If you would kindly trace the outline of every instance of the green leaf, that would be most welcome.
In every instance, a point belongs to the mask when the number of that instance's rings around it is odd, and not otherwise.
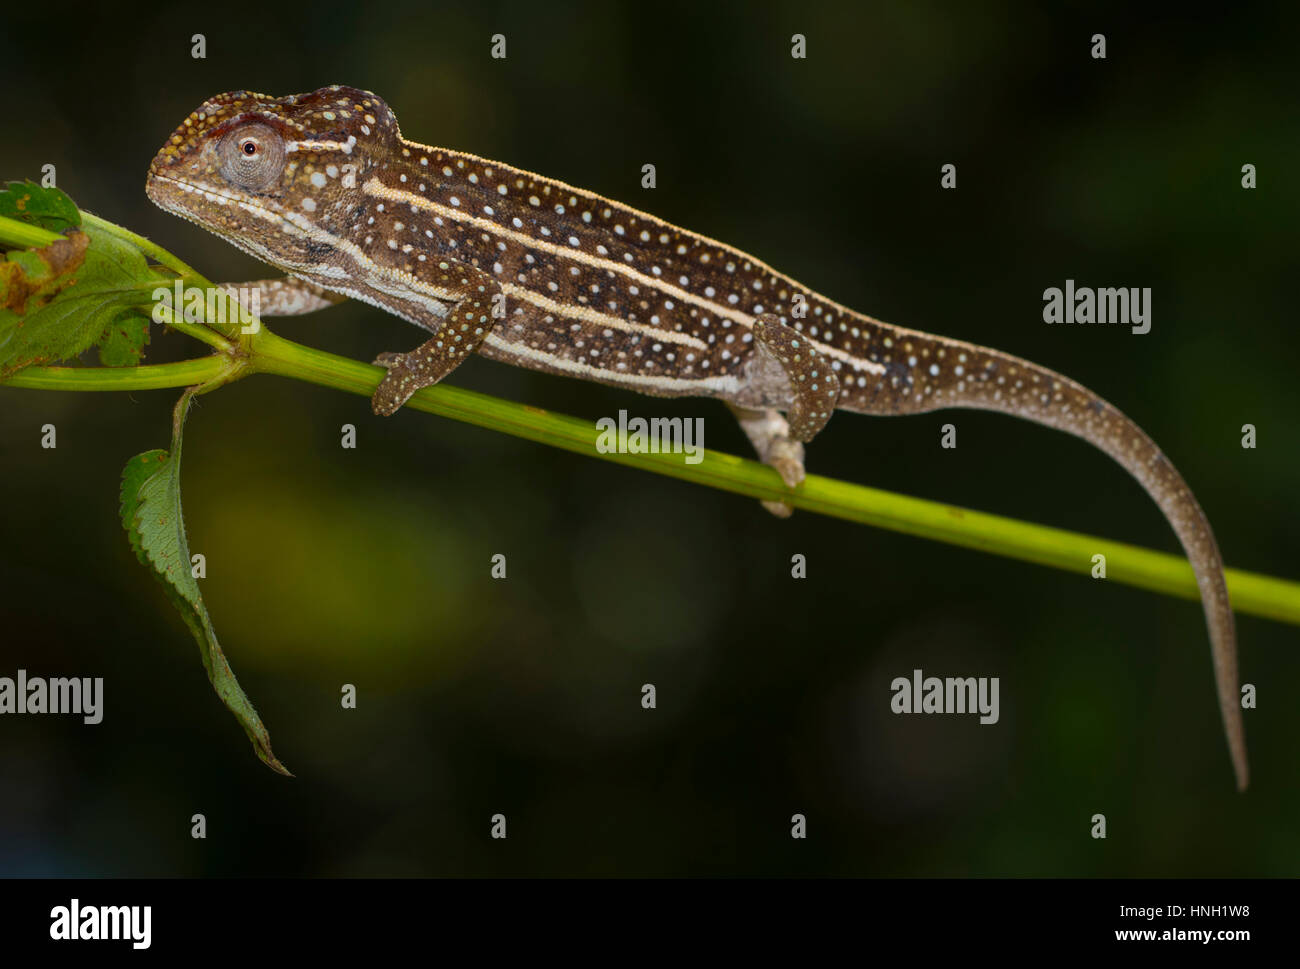
[[[139,365],[144,357],[144,349],[149,341],[149,317],[142,313],[129,311],[111,322],[99,342],[99,360],[102,365],[108,367],[133,367]]]
[[[122,476],[120,513],[130,544],[141,562],[152,569],[198,643],[204,667],[217,694],[245,730],[259,758],[277,772],[292,776],[273,754],[267,730],[237,680],[222,651],[193,574],[181,507],[180,472],[182,426],[193,392],[189,390],[177,402],[171,453],[157,448],[129,459]]]
[[[45,188],[29,180],[24,182],[10,181],[6,190],[0,191],[0,215],[20,220],[56,232],[63,233],[69,229],[79,227],[82,223],[80,211],[68,195],[55,187]]]
[[[91,346],[109,341],[113,344],[101,356],[102,361],[138,362],[147,338],[147,318],[131,308],[149,304],[154,290],[169,281],[161,272],[150,268],[142,253],[127,242],[91,226],[87,233],[78,231],[41,249],[11,252],[0,266],[0,380],[26,367],[74,358]]]

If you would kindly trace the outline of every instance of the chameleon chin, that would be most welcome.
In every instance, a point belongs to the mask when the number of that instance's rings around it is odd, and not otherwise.
[[[370,91],[336,85],[280,99],[240,90],[208,99],[176,129],[150,165],[146,192],[159,207],[195,222],[288,274],[288,279],[255,283],[265,316],[311,311],[348,297],[366,301],[429,332],[429,339],[409,352],[383,354],[376,362],[388,369],[371,402],[376,413],[391,416],[416,390],[439,382],[472,352],[513,365],[614,385],[654,396],[717,397],[733,410],[762,460],[775,468],[792,489],[804,480],[803,449],[837,409],[872,415],[905,415],[956,407],[999,411],[1077,435],[1110,455],[1140,482],[1168,518],[1195,571],[1209,630],[1220,708],[1239,790],[1248,784],[1247,756],[1239,701],[1235,630],[1220,555],[1207,519],[1181,476],[1149,437],[1120,411],[1072,379],[997,350],[883,323],[817,294],[744,252],[594,193],[492,160],[405,140],[388,105]]]

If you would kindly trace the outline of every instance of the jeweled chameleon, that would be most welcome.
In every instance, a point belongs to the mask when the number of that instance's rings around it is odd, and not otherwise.
[[[1005,412],[1075,434],[1106,452],[1138,479],[1168,518],[1194,567],[1209,628],[1219,701],[1239,789],[1248,783],[1247,759],[1239,701],[1235,630],[1219,552],[1208,521],[1178,472],[1141,428],[1088,389],[1053,371],[988,348],[882,323],[832,301],[738,250],[587,191],[494,161],[405,140],[387,103],[371,92],[337,85],[281,99],[238,90],[207,100],[177,128],[150,165],[146,189],[151,200],[290,274],[290,279],[257,283],[265,316],[310,311],[347,297],[365,300],[432,333],[415,351],[380,356],[388,371],[372,398],[376,414],[391,415],[417,390],[440,381],[472,352],[519,366],[606,383],[652,395],[717,397],[732,407],[759,455],[794,489],[804,477],[802,444],[818,434],[836,408],[874,415],[902,415],[960,406]]]

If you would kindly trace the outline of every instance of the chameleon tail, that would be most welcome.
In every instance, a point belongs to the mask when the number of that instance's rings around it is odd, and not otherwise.
[[[1247,788],[1249,772],[1239,694],[1235,629],[1220,554],[1207,518],[1180,474],[1155,444],[1132,420],[1082,385],[1048,369],[998,351],[914,331],[889,331],[890,343],[885,351],[882,330],[879,342],[872,340],[870,352],[861,356],[886,369],[864,379],[843,379],[839,408],[866,414],[896,415],[926,412],[953,407],[1000,411],[1077,435],[1107,453],[1138,480],[1159,506],[1175,532],[1194,570],[1210,635],[1219,703],[1239,791]]]

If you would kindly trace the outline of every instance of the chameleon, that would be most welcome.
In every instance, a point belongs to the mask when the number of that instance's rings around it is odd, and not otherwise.
[[[793,491],[804,480],[804,449],[837,409],[868,415],[914,415],[952,407],[1002,412],[1078,436],[1105,452],[1136,478],[1166,516],[1194,570],[1208,628],[1219,705],[1238,790],[1248,785],[1248,763],[1238,689],[1236,634],[1221,557],[1208,519],[1177,469],[1138,425],[1092,391],[1057,372],[991,348],[892,325],[858,313],[800,284],[747,253],[592,192],[497,161],[404,139],[389,104],[372,92],[338,85],[280,98],[239,90],[207,99],[177,127],[150,163],[145,192],[160,208],[198,224],[288,276],[239,285],[258,294],[263,316],[310,312],[353,297],[427,330],[427,340],[411,351],[380,354],[375,363],[387,369],[371,399],[375,414],[392,415],[418,390],[439,382],[472,354],[530,369],[607,384],[653,396],[718,398],[734,412],[758,455]],[[791,507],[776,501],[768,509],[784,516]]]

